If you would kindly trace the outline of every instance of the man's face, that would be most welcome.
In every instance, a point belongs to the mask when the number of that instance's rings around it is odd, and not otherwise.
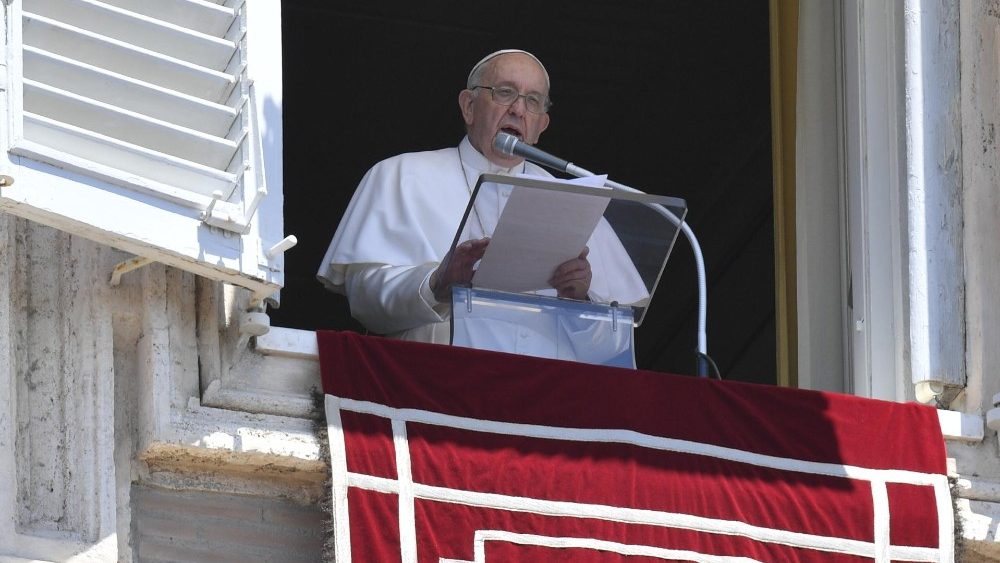
[[[460,93],[459,101],[471,144],[492,162],[505,167],[510,167],[520,163],[523,159],[504,155],[493,148],[493,141],[498,132],[503,131],[513,135],[530,144],[535,144],[549,122],[548,114],[537,114],[527,111],[524,98],[519,98],[512,105],[506,106],[494,102],[489,89],[480,88],[473,90],[464,90]],[[478,86],[510,86],[522,94],[537,94],[547,99],[548,92],[544,72],[531,57],[517,52],[498,56],[491,61]]]

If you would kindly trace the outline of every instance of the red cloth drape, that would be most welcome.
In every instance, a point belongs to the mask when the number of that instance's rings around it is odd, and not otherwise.
[[[321,366],[333,455],[334,490],[345,493],[333,516],[349,523],[350,546],[341,540],[341,553],[351,552],[354,561],[399,561],[412,554],[415,560],[508,561],[657,561],[740,556],[761,561],[886,561],[906,557],[929,561],[951,561],[951,508],[945,473],[945,451],[936,413],[932,408],[834,394],[644,372],[333,332],[318,332]]]

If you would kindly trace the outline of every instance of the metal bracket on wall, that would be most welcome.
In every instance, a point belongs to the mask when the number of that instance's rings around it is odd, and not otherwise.
[[[142,267],[154,261],[152,259],[144,257],[136,257],[117,264],[114,268],[110,280],[110,286],[116,287],[120,284],[122,275]]]

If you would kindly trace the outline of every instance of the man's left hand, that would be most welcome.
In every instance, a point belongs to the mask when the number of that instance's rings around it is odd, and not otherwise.
[[[589,248],[585,247],[578,257],[565,262],[558,267],[549,281],[550,285],[556,289],[558,297],[582,300],[586,301],[592,278],[592,270],[588,260]]]

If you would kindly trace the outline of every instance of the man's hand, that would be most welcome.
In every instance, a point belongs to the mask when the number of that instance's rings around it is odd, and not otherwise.
[[[589,248],[585,247],[578,257],[563,263],[556,269],[549,283],[552,287],[556,288],[558,297],[582,300],[586,300],[592,278],[592,270],[588,260]]]
[[[438,302],[450,302],[451,286],[457,283],[462,284],[470,283],[474,272],[473,267],[482,257],[489,243],[489,238],[464,241],[456,246],[453,252],[449,252],[442,261],[441,265],[431,275],[429,281],[430,288]]]

